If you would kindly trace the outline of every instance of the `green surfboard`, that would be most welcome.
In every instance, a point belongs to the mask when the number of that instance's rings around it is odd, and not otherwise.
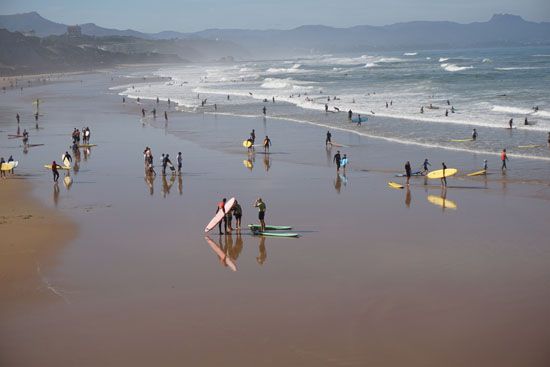
[[[268,230],[290,230],[293,228],[290,226],[282,226],[270,225],[266,225],[265,229]],[[261,225],[259,224],[249,224],[248,227],[252,230],[259,230],[261,227]]]

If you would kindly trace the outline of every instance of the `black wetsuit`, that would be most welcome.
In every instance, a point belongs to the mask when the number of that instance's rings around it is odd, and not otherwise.
[[[334,155],[333,162],[335,162],[337,167],[337,171],[339,171],[341,162],[341,157],[339,153],[337,153]]]

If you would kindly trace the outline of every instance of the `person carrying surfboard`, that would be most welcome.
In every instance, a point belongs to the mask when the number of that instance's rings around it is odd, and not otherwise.
[[[446,178],[445,171],[447,168],[447,167],[443,161],[442,163],[442,171],[441,183],[443,187],[445,187],[447,186],[447,182]]]
[[[270,146],[272,145],[271,142],[271,141],[267,135],[266,136],[263,142],[264,152],[268,153],[269,151]]]
[[[474,127],[472,135],[472,140],[475,141],[476,141],[478,134],[476,129]]]
[[[224,213],[224,217],[219,221],[218,226],[219,230],[219,234],[224,234],[221,229],[222,221],[224,225],[224,229],[227,233],[227,223],[225,213],[226,215],[225,209],[225,205],[227,201],[227,199],[223,197],[222,201],[217,204],[217,206],[216,215],[220,210]]]
[[[4,170],[2,170],[2,166],[6,163],[3,157],[1,157],[0,160],[0,177],[5,178],[6,178],[6,174]]]
[[[423,166],[423,170],[422,174],[426,174],[429,170],[428,166],[431,166],[431,164],[430,164],[428,159],[426,158],[423,163],[422,168]]]
[[[57,182],[59,177],[58,166],[55,160],[52,163],[51,168],[53,176],[53,179],[56,184]]]
[[[258,197],[258,198],[254,204],[254,207],[257,207],[259,211],[258,216],[261,225],[260,230],[262,232],[264,232],[266,227],[265,220],[266,205],[263,201],[261,197]]]

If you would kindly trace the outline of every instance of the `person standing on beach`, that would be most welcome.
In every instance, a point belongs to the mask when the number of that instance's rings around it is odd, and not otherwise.
[[[267,135],[266,136],[263,142],[264,151],[265,153],[269,153],[270,146],[272,145],[271,142],[271,141]]]
[[[6,174],[4,170],[2,170],[2,166],[7,163],[6,162],[2,156],[0,159],[0,177],[5,178],[6,178]]]
[[[265,219],[266,205],[263,201],[261,197],[259,197],[256,201],[253,207],[257,207],[259,211],[258,216],[258,218],[260,222],[260,231],[264,233],[266,225],[265,223]]]
[[[15,161],[14,160],[14,159],[12,155],[11,154],[7,161],[8,164]],[[12,169],[10,171],[11,174],[14,174],[14,167],[12,167]]]
[[[16,118],[18,125],[20,122],[20,116],[17,112],[16,117]]]
[[[513,127],[513,119],[512,117],[509,121],[509,129],[512,129]]]
[[[181,175],[182,165],[182,153],[180,152],[178,152],[177,159],[178,170],[178,174]]]
[[[253,129],[250,134],[250,139],[252,143],[252,145],[254,145],[256,136],[255,134],[255,130]]]
[[[476,141],[478,134],[476,129],[474,127],[472,135],[472,140],[475,141]]]
[[[325,145],[331,144],[332,146],[331,139],[331,134],[329,130],[328,132],[327,130],[326,137]]]
[[[326,104],[324,105],[325,109],[325,113],[328,113],[328,108],[329,108],[328,104]]]
[[[23,135],[23,145],[26,146],[28,145],[29,137],[29,135],[25,128],[22,135]]]
[[[165,121],[168,121],[168,118],[167,111],[164,111],[164,117]]]
[[[406,177],[406,185],[408,186],[410,185],[411,171],[411,166],[409,161],[407,161],[405,165]]]
[[[488,162],[486,158],[484,161],[484,166],[483,170],[487,171],[488,169]],[[486,172],[485,173],[486,175]]]
[[[238,202],[239,201],[235,200],[235,203],[232,210],[233,210],[233,215],[235,216],[236,224],[236,229],[239,230],[240,230],[241,226],[242,212],[242,208]]]
[[[56,184],[58,182],[59,174],[57,166],[58,168],[58,166],[55,160],[52,163],[51,168],[53,176],[53,179]]]
[[[225,214],[224,215],[222,219],[218,224],[219,232],[219,234],[225,234],[223,233],[221,228],[222,222],[223,220],[224,225],[224,229],[227,233],[227,225],[226,218],[225,213],[226,214],[225,210],[225,206],[227,199],[223,197],[222,201],[217,204],[217,207],[216,214],[220,211],[221,211]]]
[[[335,163],[337,168],[337,171],[338,173],[340,169],[341,159],[340,151],[338,150],[336,154],[335,154],[333,158],[333,162]]]
[[[502,163],[501,170],[503,171],[507,170],[507,166],[506,163],[508,159],[506,151],[506,149],[503,149],[501,153],[501,159]]]
[[[145,118],[145,109],[143,108],[141,109],[142,115],[142,117]]]
[[[442,163],[442,175],[441,182],[443,187],[447,187],[446,172],[447,167],[443,161]]]
[[[352,120],[353,114],[352,110],[350,109],[348,112],[348,119],[351,120]]]
[[[431,164],[430,164],[428,159],[426,158],[423,163],[422,168],[423,166],[423,170],[422,174],[426,174],[429,170],[428,166],[431,166]]]

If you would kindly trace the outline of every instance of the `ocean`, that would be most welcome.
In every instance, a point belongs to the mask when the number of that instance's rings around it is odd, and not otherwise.
[[[172,100],[182,111],[227,114],[241,116],[263,116],[262,108],[265,104],[268,118],[282,118],[302,123],[316,124],[331,129],[350,131],[364,136],[408,144],[485,154],[498,154],[505,147],[509,156],[550,161],[550,151],[547,142],[550,131],[550,47],[522,47],[423,51],[407,50],[392,52],[340,55],[316,55],[280,60],[246,61],[229,64],[196,64],[162,67],[152,73],[157,76],[170,77],[170,81],[122,85],[111,89],[131,98]],[[359,126],[349,121],[346,114],[349,110],[369,119]],[[473,129],[477,129],[478,137],[476,141],[452,141],[470,139]],[[506,129],[513,118],[514,130]]]

